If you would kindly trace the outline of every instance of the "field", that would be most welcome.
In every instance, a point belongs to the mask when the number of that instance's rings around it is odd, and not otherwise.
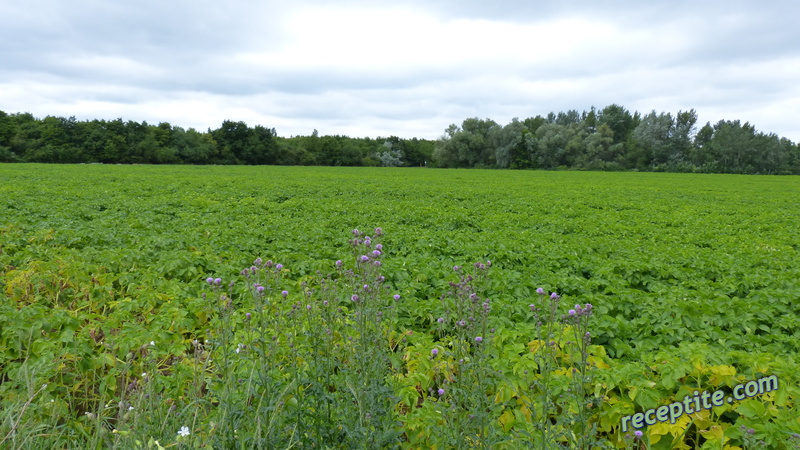
[[[358,168],[58,165],[0,165],[0,447],[21,448],[167,448],[314,448],[363,446],[377,448],[546,448],[800,448],[800,361],[800,179],[793,177],[675,174]],[[634,430],[635,414],[681,402],[696,391],[735,393],[737,385],[776,376],[778,388],[653,422]]]

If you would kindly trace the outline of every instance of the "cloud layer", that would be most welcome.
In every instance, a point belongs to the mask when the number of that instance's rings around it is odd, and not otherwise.
[[[579,110],[616,103],[640,112],[697,109],[701,122],[734,119],[752,122],[758,129],[800,141],[800,87],[800,29],[794,23],[800,9],[796,2],[678,2],[651,4],[629,1],[601,2],[540,2],[518,1],[484,2],[382,2],[352,1],[287,3],[156,1],[126,3],[80,0],[66,3],[53,0],[35,0],[5,3],[0,10],[0,78],[0,109],[9,112],[30,112],[37,116],[53,115],[160,122],[206,130],[228,119],[277,128],[279,135],[309,134],[314,128],[323,134],[437,138],[449,124],[471,117],[489,117],[501,123],[554,111]]]

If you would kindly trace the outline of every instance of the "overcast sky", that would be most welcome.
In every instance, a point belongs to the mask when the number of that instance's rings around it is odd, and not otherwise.
[[[202,131],[218,128],[224,119],[274,127],[280,136],[306,135],[317,129],[321,135],[388,136],[438,138],[449,124],[471,117],[490,118],[502,124],[539,114],[619,104],[634,112],[674,112],[695,108],[701,124],[726,119],[748,121],[758,129],[800,142],[800,2],[793,0],[761,1],[543,1],[525,0],[299,1],[73,0],[0,0],[0,110],[79,118],[165,122]]]

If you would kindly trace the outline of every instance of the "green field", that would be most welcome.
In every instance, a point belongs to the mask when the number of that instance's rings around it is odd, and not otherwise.
[[[315,380],[297,381],[314,372],[315,317],[289,319],[290,307],[327,298],[319,280],[337,272],[335,260],[356,270],[351,230],[381,227],[383,291],[373,299],[401,295],[372,337],[386,338],[391,382],[365,388],[389,388],[393,442],[371,441],[370,446],[421,448],[454,446],[444,429],[455,427],[472,436],[458,445],[503,448],[536,447],[542,434],[574,447],[574,430],[586,427],[595,442],[619,447],[636,445],[620,430],[623,417],[683,400],[694,391],[731,390],[738,384],[775,374],[780,389],[642,428],[644,441],[654,448],[799,448],[800,375],[800,178],[768,176],[367,168],[59,165],[11,164],[0,166],[0,400],[0,446],[52,448],[70,442],[96,448],[178,444],[184,448],[264,445],[267,438],[312,449],[378,433],[346,400],[313,390]],[[271,412],[296,428],[252,429],[245,408],[237,420],[222,400],[243,395],[226,377],[255,365],[227,364],[235,345],[254,331],[244,314],[257,306],[242,272],[258,257],[284,265],[272,283],[270,301],[288,324],[269,318],[268,330],[291,337],[278,341],[273,360],[300,367],[292,377],[277,366],[267,377],[274,383],[291,378],[272,398],[285,410]],[[545,361],[537,343],[542,330],[529,305],[547,300],[536,289],[561,294],[558,318],[575,304],[591,303],[589,369],[577,386],[569,370],[579,362],[567,341]],[[481,298],[491,298],[486,339],[480,346],[436,320],[449,312],[442,296],[477,261],[492,263],[479,287]],[[308,413],[321,430],[320,409],[304,403],[303,397],[324,399],[339,407],[343,422],[350,412],[362,428],[332,427],[340,436],[308,428],[303,436],[296,429]],[[434,391],[456,374],[482,374],[464,388],[482,407],[474,424],[451,412],[466,406]],[[339,352],[356,351],[367,330],[350,325],[361,316],[344,291],[330,298],[340,303],[342,334],[331,338]],[[147,392],[151,415],[126,414],[122,399]],[[338,376],[358,376],[355,359],[332,354]],[[203,298],[227,289],[232,300],[230,307]],[[189,416],[190,436],[175,434]],[[594,401],[570,400],[576,388]],[[198,361],[203,361],[200,376],[211,389],[198,388]],[[239,424],[236,437],[218,424]],[[206,283],[207,277],[223,279],[220,289]],[[459,352],[466,352],[467,366],[457,366]],[[196,341],[212,343],[200,355]],[[448,358],[460,369],[437,365]],[[553,407],[537,416],[542,401]],[[290,292],[282,305],[280,291]]]

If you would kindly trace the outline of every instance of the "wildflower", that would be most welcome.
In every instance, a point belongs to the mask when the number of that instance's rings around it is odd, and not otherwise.
[[[364,291],[368,291],[369,289],[369,285],[365,285],[367,284],[363,285],[363,289]]]
[[[482,338],[481,336],[477,336],[475,339],[476,344],[477,343],[481,343],[483,339]]]
[[[575,316],[576,312],[576,311],[577,310],[571,309],[568,311],[570,316]]]
[[[372,246],[371,245],[371,241],[369,237],[366,237],[364,241],[364,245],[368,247]]]
[[[282,270],[283,266],[282,264],[278,264],[274,267],[279,271]]]
[[[180,430],[179,430],[177,434],[182,437],[186,437],[186,436],[190,435],[190,431],[188,427],[186,426],[182,426]]]
[[[544,289],[540,287],[536,289],[536,293],[540,295],[543,295],[544,293]]]
[[[435,357],[438,355],[438,349],[434,348],[431,351],[432,356]]]
[[[285,298],[288,296],[288,292],[287,290],[283,290],[281,293],[284,299]]]
[[[457,272],[461,269],[461,266],[455,265],[457,266],[453,266],[453,270]]]
[[[444,319],[445,318],[441,317],[437,319],[437,322],[440,324],[444,323]]]
[[[306,309],[307,307],[307,311],[308,309],[309,311],[313,308],[312,307],[311,305],[307,305]]]
[[[150,346],[155,346],[155,342],[154,341],[150,341]]]
[[[256,266],[260,266],[262,264],[262,260],[261,258],[257,258],[254,262],[254,263]]]
[[[252,313],[248,312],[244,315],[246,316],[246,320],[251,320],[251,314]]]
[[[560,294],[559,296],[558,294],[554,292],[552,293],[551,293],[550,297],[552,300],[556,300],[560,298]]]
[[[382,244],[376,244],[375,249],[379,251],[382,251],[383,248]]]
[[[141,374],[142,379],[143,378],[147,377],[147,373],[145,372]]]
[[[381,265],[381,261],[376,260],[375,262],[374,260],[374,264],[376,267],[380,267]]]
[[[401,296],[399,294],[395,294],[393,297],[395,301],[396,301],[400,300]]]
[[[439,388],[437,392],[440,397],[444,395],[445,394],[445,390],[443,388]]]
[[[341,267],[343,264],[342,260],[337,260],[335,264],[337,267]]]
[[[376,257],[381,255],[381,251],[376,249],[377,250],[373,250],[372,254]]]
[[[376,227],[374,231],[375,235],[377,236],[381,236],[382,234],[382,229],[380,227]]]
[[[355,236],[359,236],[361,234],[359,230],[358,229],[354,229],[353,228],[352,233]]]
[[[359,298],[359,296],[355,294],[351,296],[351,300],[354,302],[358,302]]]
[[[206,280],[209,285],[213,285],[214,283],[214,279],[210,277],[208,278],[206,279],[208,280]]]
[[[327,300],[325,300],[324,302],[323,300],[323,305],[325,306],[329,306],[327,305],[329,304]]]
[[[366,262],[369,261],[369,257],[367,255],[363,255],[360,257],[360,261],[362,262]]]
[[[634,433],[635,439],[641,439],[643,435],[643,432],[639,430],[636,430]]]
[[[220,285],[222,280],[220,279],[222,278],[218,278],[214,279],[214,284],[216,285]]]
[[[529,304],[529,308],[530,308],[532,312],[535,312],[537,308],[536,307],[534,304]]]
[[[457,323],[458,325],[462,327],[466,326],[466,321],[462,319],[458,322]]]
[[[263,292],[265,289],[265,287],[261,285],[256,285],[256,289],[259,294],[263,293]]]

